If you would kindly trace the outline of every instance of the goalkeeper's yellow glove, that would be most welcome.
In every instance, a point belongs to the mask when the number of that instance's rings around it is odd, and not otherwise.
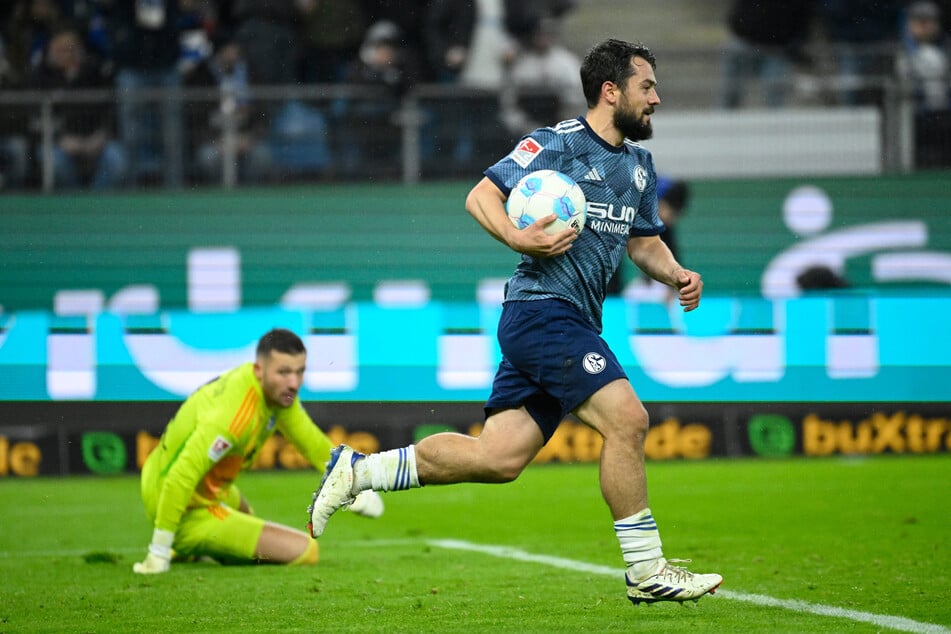
[[[174,540],[174,533],[170,531],[161,529],[155,528],[153,532],[152,542],[149,546],[148,553],[144,561],[133,564],[133,572],[140,574],[155,574],[167,572],[170,568],[171,556],[171,547]]]

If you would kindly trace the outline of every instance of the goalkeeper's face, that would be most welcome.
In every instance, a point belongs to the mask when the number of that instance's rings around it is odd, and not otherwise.
[[[254,367],[256,375],[261,385],[266,402],[271,407],[289,407],[297,397],[302,384],[306,365],[306,353],[292,354],[272,351],[265,356],[257,359]]]

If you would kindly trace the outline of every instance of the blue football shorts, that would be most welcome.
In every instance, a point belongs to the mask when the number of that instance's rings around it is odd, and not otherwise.
[[[498,338],[503,357],[493,382],[492,391],[484,406],[487,417],[495,410],[516,408],[524,405],[540,428],[547,443],[565,417],[604,385],[627,376],[608,345],[579,310],[569,303],[557,298],[529,301],[511,301],[504,304],[498,327]]]

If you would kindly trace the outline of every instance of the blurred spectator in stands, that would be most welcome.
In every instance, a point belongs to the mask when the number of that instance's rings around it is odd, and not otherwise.
[[[217,16],[215,8],[206,0],[179,0],[181,15],[179,21],[180,34],[179,39],[179,58],[178,65],[179,73],[184,77],[201,64],[209,59],[213,51],[212,38],[217,28]]]
[[[21,188],[26,183],[29,159],[29,148],[26,133],[28,126],[27,108],[22,106],[6,105],[0,109],[0,190]],[[20,87],[15,82],[10,63],[8,62],[4,36],[0,33],[0,90],[5,92]]]
[[[662,241],[667,245],[677,261],[681,261],[680,257],[679,244],[677,238],[677,225],[686,212],[690,196],[690,188],[688,183],[684,180],[659,177],[657,185],[658,205],[658,214],[666,229],[660,236]]]
[[[579,90],[581,59],[562,44],[560,38],[560,21],[551,17],[544,17],[539,20],[529,34],[522,40],[508,71],[507,80],[503,83],[501,98],[505,124],[514,135],[520,136],[538,127],[545,121],[558,121],[584,114],[586,107],[583,95]]]
[[[58,0],[15,0],[4,10],[9,12],[3,23],[3,31],[10,84],[22,86],[33,68],[37,67],[42,63],[43,53],[55,26],[64,19],[62,8]]]
[[[9,88],[13,83],[11,73],[11,67],[7,57],[6,43],[3,35],[0,33],[0,87],[5,88]]]
[[[766,2],[759,0],[733,0],[727,19],[731,36],[724,53],[720,105],[724,108],[739,108],[748,96],[751,82],[759,81],[765,106],[774,108],[786,105],[789,99],[790,89],[793,84],[795,64],[803,61],[802,49],[815,11],[815,0],[789,0],[780,3]]]
[[[677,261],[682,262],[677,235],[677,225],[686,212],[690,197],[690,187],[686,180],[658,176],[657,186],[658,208],[658,216],[667,228],[660,235],[661,240],[667,245]],[[646,275],[640,274],[630,292],[640,299],[658,299],[670,301],[677,297],[676,292],[668,286],[659,283]],[[620,267],[608,285],[608,294],[617,295],[623,291],[622,267]]]
[[[53,179],[55,188],[90,187],[97,190],[112,188],[123,184],[126,171],[126,155],[120,143],[115,140],[113,110],[110,104],[105,105],[101,102],[83,103],[66,102],[54,108],[55,131],[52,150]],[[103,74],[101,62],[86,51],[80,30],[73,26],[64,26],[54,31],[47,45],[42,63],[29,75],[28,86],[33,89],[48,91],[66,91],[86,89],[104,89],[111,85],[112,78]]]
[[[900,47],[896,60],[896,69],[900,80],[910,86],[918,111],[943,111],[951,107],[949,97],[951,86],[951,39],[942,31],[940,9],[935,3],[928,0],[919,0],[909,5],[907,9]]]
[[[832,48],[838,76],[838,92],[841,102],[847,105],[881,104],[883,91],[880,81],[889,74],[893,61],[894,44],[898,36],[899,0],[879,0],[872,2],[865,0],[822,0],[819,10],[819,17]]]
[[[111,62],[111,46],[105,18],[103,5],[108,3],[98,0],[64,0],[63,5],[70,23],[78,27],[83,35],[85,45],[88,52],[100,58],[105,66],[109,66]]]
[[[461,74],[460,80],[462,84],[475,88],[481,88],[489,90],[498,90],[502,85],[505,70],[514,59],[516,47],[515,41],[504,25],[505,9],[503,0],[476,0],[474,4],[476,11],[472,39],[467,62]]]
[[[180,89],[182,80],[178,69],[181,26],[180,0],[103,0],[116,70],[115,81],[119,111],[119,132],[129,157],[129,179],[135,185],[143,179],[161,179],[167,187],[179,188],[183,181],[183,109]]]
[[[469,173],[474,169],[481,170],[481,156],[503,155],[512,145],[511,135],[503,123],[499,95],[509,68],[516,55],[517,43],[505,27],[505,0],[474,0],[474,23],[465,62],[457,78],[459,84],[470,90],[463,111],[456,109],[458,116],[454,126],[443,125],[440,132],[451,140],[453,164],[449,165],[440,158],[427,168],[428,172],[445,166],[459,174]]]
[[[268,177],[272,161],[267,145],[261,141],[267,132],[260,123],[265,120],[256,116],[250,94],[248,66],[239,42],[223,34],[215,46],[213,55],[201,61],[183,77],[187,87],[215,87],[218,93],[216,100],[195,99],[187,104],[190,135],[190,145],[198,174],[204,182],[224,184],[225,161],[233,159],[234,179],[244,183],[260,182]]]
[[[951,0],[929,0],[937,7],[941,21],[943,34],[947,37],[951,39]],[[899,19],[899,34],[904,21],[907,15],[907,10],[903,10]],[[904,4],[909,5],[915,0],[910,0]]]
[[[426,6],[424,15],[423,41],[430,73],[434,81],[442,83],[456,83],[468,59],[476,18],[476,8],[473,0],[430,0]]]
[[[0,5],[0,87],[9,87],[12,83],[11,73],[12,69],[8,55],[8,43],[9,35],[8,31],[11,16],[16,5],[11,3]]]
[[[506,30],[516,39],[524,41],[530,39],[537,28],[539,22],[544,19],[551,19],[560,20],[578,6],[578,0],[504,0],[504,22]]]
[[[419,68],[411,47],[404,44],[406,40],[400,27],[393,22],[384,20],[370,25],[360,49],[359,57],[348,66],[344,76],[344,83],[380,87],[386,90],[376,97],[337,101],[334,105],[334,116],[341,128],[352,130],[354,134],[343,141],[339,148],[340,158],[345,166],[353,167],[360,163],[371,164],[381,170],[393,170],[399,163],[401,131],[394,119],[401,106],[401,98],[419,79]]]
[[[432,81],[433,77],[425,60],[425,49],[423,32],[426,0],[417,0],[410,2],[403,0],[365,0],[368,24],[372,25],[390,23],[397,27],[399,35],[398,45],[402,65],[413,69],[414,81]]]
[[[915,101],[914,130],[915,166],[922,169],[951,167],[951,36],[942,30],[940,8],[933,2],[926,0],[914,2],[908,6],[903,27],[903,35],[896,61],[896,71],[900,82],[905,86],[907,97]]]
[[[468,166],[474,155],[476,143],[487,118],[486,100],[475,100],[470,95],[454,95],[448,98],[438,97],[419,100],[422,108],[421,153],[424,162],[435,158],[436,172],[441,168],[456,169],[461,166]],[[424,81],[442,84],[459,84],[461,75],[468,61],[476,17],[476,7],[473,0],[430,0],[425,6],[422,14],[423,62],[426,68],[422,75]],[[489,121],[497,121],[498,102],[493,102]]]
[[[344,76],[345,81],[349,83],[386,86],[393,95],[400,96],[419,80],[420,69],[410,47],[404,44],[405,40],[402,30],[396,23],[388,21],[380,21],[371,25],[365,35],[357,58],[349,64]]]
[[[366,33],[360,49],[358,58],[352,61],[345,72],[344,79],[349,83],[383,86],[387,87],[393,96],[401,96],[419,80],[420,69],[409,47],[404,44],[405,40],[402,31],[398,25],[389,21],[379,21],[370,26]]]
[[[301,77],[305,83],[333,83],[341,81],[347,65],[356,58],[368,24],[363,0],[319,0],[307,3],[301,8],[302,16],[303,55]]]
[[[422,81],[458,84],[468,89],[460,93],[460,97],[432,98],[421,102],[424,122],[421,132],[421,156],[426,172],[435,175],[464,174],[478,168],[479,156],[499,154],[512,144],[511,136],[503,124],[500,114],[499,91],[506,79],[508,67],[515,55],[515,42],[505,25],[507,0],[432,0],[424,5],[422,13],[424,61],[420,77]],[[544,4],[537,12],[537,18],[550,13],[547,4],[557,4],[561,0],[525,0],[534,6]],[[382,0],[379,5],[395,4]]]
[[[267,85],[294,84],[299,81],[300,59],[302,47],[302,19],[308,10],[312,9],[319,0],[227,0],[222,3],[221,18],[223,25],[233,32],[245,55],[249,66],[251,85]]]
[[[315,9],[317,0],[272,0],[266,3],[259,0],[231,0],[222,12],[222,24],[231,29],[247,60],[250,86],[254,87],[263,86],[293,85],[301,82],[302,19],[307,15],[307,11]],[[313,175],[323,170],[329,163],[328,130],[325,114],[316,106],[295,98],[258,100],[255,117],[267,130],[266,146],[261,146],[252,155],[255,160],[263,155],[264,147],[270,152],[270,165],[273,175],[288,179]]]

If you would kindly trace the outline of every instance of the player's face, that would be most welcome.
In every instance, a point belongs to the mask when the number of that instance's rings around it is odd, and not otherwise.
[[[306,365],[306,353],[296,354],[290,354],[273,351],[265,357],[258,359],[255,364],[255,373],[261,384],[265,399],[270,407],[289,407],[294,401],[303,382],[303,378]]]
[[[645,140],[651,138],[653,132],[650,117],[656,106],[660,104],[660,100],[656,90],[656,80],[653,68],[647,61],[640,57],[636,57],[631,61],[635,69],[635,74],[628,78],[624,89],[621,93],[614,111],[613,120],[615,127],[627,138],[633,141]]]

